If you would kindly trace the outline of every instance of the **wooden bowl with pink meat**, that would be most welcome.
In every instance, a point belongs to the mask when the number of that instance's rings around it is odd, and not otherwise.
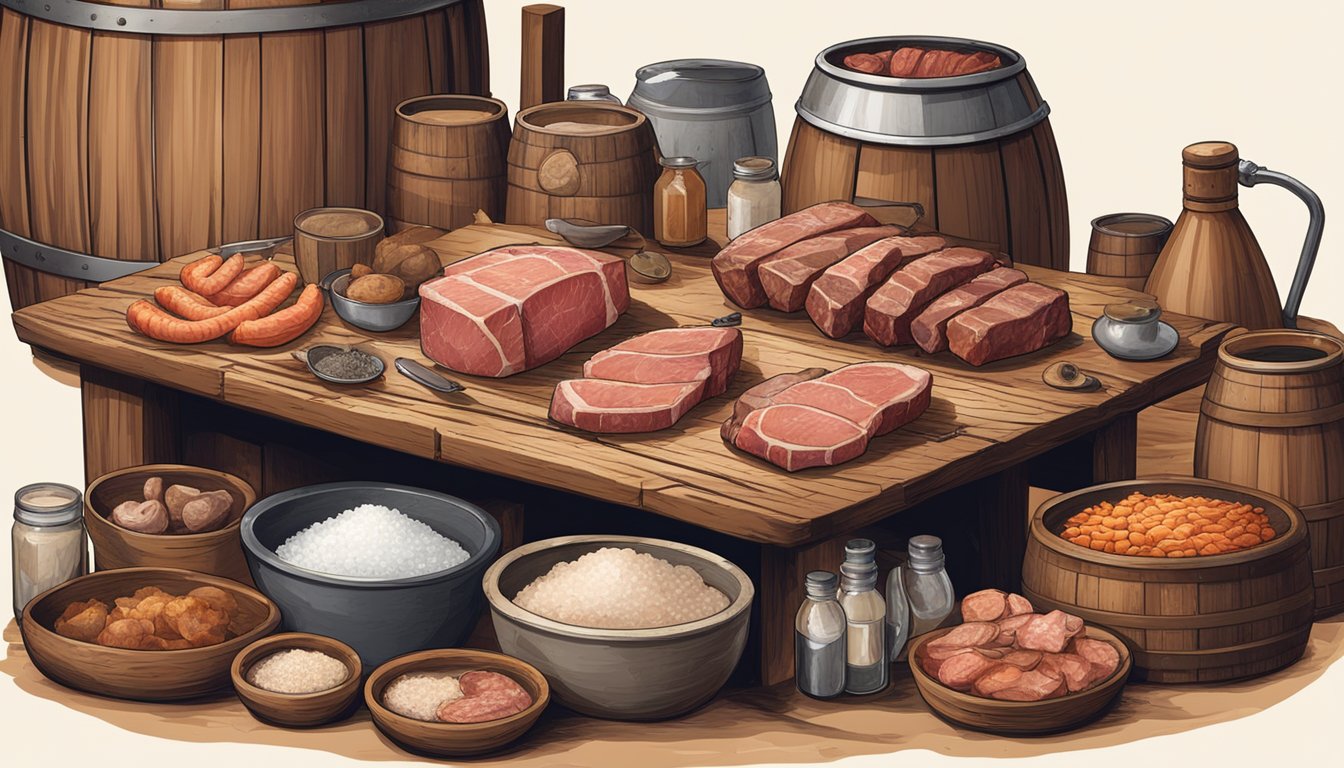
[[[1102,714],[1121,693],[1132,667],[1131,654],[1123,641],[1116,635],[1094,625],[1085,625],[1086,638],[1110,643],[1119,655],[1119,662],[1114,671],[1084,690],[1034,701],[1001,700],[951,688],[929,674],[917,660],[923,658],[928,644],[956,629],[952,627],[935,630],[912,639],[908,647],[909,665],[921,697],[936,714],[956,725],[974,730],[1009,736],[1033,736],[1072,730],[1093,720]]]

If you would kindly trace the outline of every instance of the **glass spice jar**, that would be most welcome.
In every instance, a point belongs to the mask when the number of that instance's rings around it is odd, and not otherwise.
[[[82,518],[82,493],[75,488],[58,483],[39,483],[21,487],[15,494],[14,523],[12,529],[12,573],[14,616],[21,621],[23,609],[32,598],[45,591],[88,572],[88,542]]]
[[[780,218],[782,194],[775,161],[769,157],[749,156],[735,161],[733,170],[734,180],[729,187],[727,197],[727,233],[730,240],[750,230]]]
[[[703,242],[707,236],[707,190],[705,182],[697,168],[697,162],[693,157],[662,157],[660,162],[664,169],[655,185],[654,196],[654,238],[666,247],[690,247]]]

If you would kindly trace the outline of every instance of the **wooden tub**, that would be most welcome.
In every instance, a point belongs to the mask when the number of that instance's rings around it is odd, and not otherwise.
[[[1212,682],[1254,677],[1290,665],[1303,655],[1310,631],[1314,599],[1306,523],[1295,507],[1283,500],[1248,488],[1196,478],[1155,477],[1099,485],[1049,499],[1033,513],[1023,568],[1023,592],[1039,610],[1060,609],[1110,629],[1122,637],[1133,652],[1135,678],[1160,683]],[[1223,555],[1168,559],[1109,554],[1088,549],[1059,537],[1067,517],[1102,501],[1117,502],[1135,491],[1249,502],[1264,509],[1278,535],[1267,543]]]

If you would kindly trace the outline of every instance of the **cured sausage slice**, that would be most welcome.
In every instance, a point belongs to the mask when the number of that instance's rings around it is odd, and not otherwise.
[[[967,653],[954,656],[944,661],[938,672],[938,680],[949,687],[961,691],[969,691],[977,679],[987,670],[997,663],[976,653]]]
[[[1007,597],[1007,616],[1015,616],[1034,613],[1034,607],[1028,599],[1016,593],[1010,593]]]
[[[1035,669],[1042,659],[1043,655],[1040,651],[1020,650],[1013,650],[1003,656],[1001,660],[1003,663],[1017,666],[1025,670]]]
[[[524,711],[530,704],[525,704],[512,692],[501,690],[488,690],[483,693],[468,696],[443,704],[435,714],[440,721],[452,723],[477,723],[500,719]],[[530,700],[530,696],[523,695]]]
[[[1069,692],[1077,692],[1085,689],[1093,680],[1093,670],[1090,662],[1082,656],[1071,653],[1053,653],[1044,655],[1038,668],[1056,671],[1066,682]]]
[[[993,643],[998,646],[1010,646],[1016,642],[1017,631],[1025,624],[1033,619],[1036,614],[1024,614],[1016,616],[1011,616],[996,623],[1000,633]]]
[[[998,636],[999,628],[995,624],[983,622],[968,622],[954,628],[944,635],[928,642],[929,648],[953,646],[951,647],[981,646],[987,644]]]
[[[994,692],[991,696],[997,699],[1015,701],[1038,701],[1063,695],[1068,689],[1063,679],[1049,675],[1038,669],[1024,672],[1015,686]]]
[[[459,680],[464,696],[470,697],[479,695],[489,692],[506,692],[519,699],[526,697],[530,705],[530,695],[513,679],[503,674],[489,671],[471,671],[460,676]]]
[[[1024,670],[1019,667],[1007,664],[998,664],[991,668],[980,676],[973,685],[973,691],[978,695],[988,697],[999,691],[1015,687],[1020,683]]]
[[[1064,650],[1071,636],[1066,626],[1067,614],[1057,610],[1044,615],[1034,615],[1017,630],[1016,643],[1021,649],[1037,650],[1049,653],[1059,653]]]
[[[965,622],[991,622],[996,621],[1003,617],[1008,608],[1008,595],[1001,590],[993,589],[986,589],[967,595],[962,601],[961,605],[962,617]]]
[[[1092,681],[1107,679],[1120,665],[1120,656],[1117,650],[1111,643],[1100,640],[1085,638],[1079,638],[1074,641],[1076,650],[1080,657],[1088,661],[1092,668]]]

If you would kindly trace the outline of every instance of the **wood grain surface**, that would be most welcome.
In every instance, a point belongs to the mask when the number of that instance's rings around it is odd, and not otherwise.
[[[1206,380],[1218,342],[1232,326],[1169,314],[1164,316],[1182,335],[1177,351],[1163,360],[1141,363],[1115,361],[1093,344],[1088,329],[1105,304],[1139,295],[1093,278],[1027,266],[1031,279],[1070,291],[1075,326],[1073,334],[1047,350],[973,369],[948,355],[920,356],[907,349],[881,350],[862,337],[829,341],[803,316],[760,310],[745,313],[746,350],[741,372],[727,394],[698,406],[672,429],[646,435],[593,435],[560,428],[545,418],[555,382],[576,376],[588,356],[632,335],[656,328],[703,323],[733,310],[712,280],[707,258],[716,248],[710,244],[670,255],[675,271],[667,283],[631,286],[632,308],[615,325],[542,368],[497,381],[457,375],[468,391],[452,396],[435,395],[395,373],[361,388],[341,388],[314,380],[289,352],[315,343],[366,343],[389,361],[399,355],[430,363],[419,351],[416,321],[388,334],[370,335],[339,322],[329,308],[313,331],[287,347],[264,351],[240,349],[219,341],[184,348],[139,337],[125,326],[126,305],[175,280],[184,259],[68,297],[19,310],[13,317],[20,339],[95,365],[392,449],[650,511],[748,540],[791,547],[844,534],[955,487],[993,475]],[[876,441],[865,456],[844,465],[790,474],[726,447],[717,431],[735,396],[768,376],[812,366],[834,367],[871,359],[900,359],[922,365],[934,374],[933,405],[918,421]],[[506,243],[555,242],[549,233],[526,226],[469,226],[430,243],[446,264]],[[1039,380],[1043,367],[1067,359],[1104,383],[1097,392],[1064,394],[1046,388]],[[711,237],[723,242],[723,212],[711,213]]]

